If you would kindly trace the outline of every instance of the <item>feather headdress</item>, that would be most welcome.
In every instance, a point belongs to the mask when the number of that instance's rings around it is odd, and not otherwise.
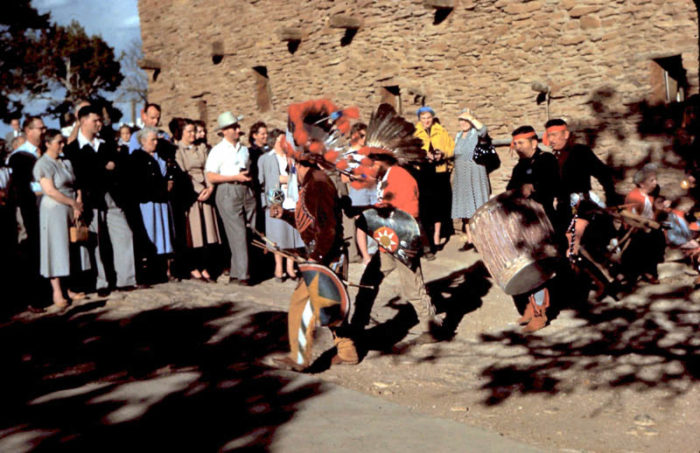
[[[373,165],[375,159],[383,155],[393,157],[401,165],[426,162],[426,153],[422,146],[422,141],[414,136],[415,126],[397,114],[394,108],[388,104],[381,104],[372,115],[368,125],[365,146],[359,149],[357,153],[366,157],[357,167],[352,170],[353,175],[359,177],[351,184],[356,188],[366,187],[376,181],[376,169]]]
[[[345,138],[351,126],[350,120],[359,118],[359,112],[357,108],[340,109],[328,99],[319,99],[292,104],[288,109],[288,132],[287,137],[292,139],[285,141],[284,148],[287,155],[299,161],[311,161],[327,169],[334,167],[340,153],[337,149],[344,146]]]

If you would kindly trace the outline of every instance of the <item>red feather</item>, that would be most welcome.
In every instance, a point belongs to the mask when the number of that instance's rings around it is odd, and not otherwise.
[[[329,162],[336,162],[341,154],[338,151],[334,150],[329,150],[331,151],[327,151],[324,155],[324,159],[328,161]]]

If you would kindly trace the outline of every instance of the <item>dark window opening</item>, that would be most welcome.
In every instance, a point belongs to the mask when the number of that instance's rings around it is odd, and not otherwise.
[[[220,64],[222,61],[224,57],[224,49],[223,42],[219,41],[217,41],[212,44],[212,62],[216,65]]]
[[[199,119],[205,123],[206,125],[208,121],[207,110],[207,101],[202,99],[198,102]]]
[[[357,34],[358,30],[357,28],[346,28],[344,34],[344,35],[341,39],[340,43],[343,47],[348,45],[352,43],[352,41],[356,34]]]
[[[447,19],[450,14],[453,10],[453,8],[436,8],[434,18],[433,25],[439,25]]]
[[[678,55],[667,57],[654,59],[651,64],[652,103],[661,103],[684,102],[688,86],[686,71],[683,67],[682,62],[682,57]]]
[[[287,43],[287,48],[289,52],[293,55],[298,49],[300,45],[301,41],[302,40],[289,40]]]
[[[434,14],[434,18],[433,25],[438,25],[445,21],[448,17],[455,7],[455,0],[423,0],[423,5],[428,8],[432,8],[435,10]]]
[[[382,87],[380,97],[380,103],[386,103],[394,107],[400,116],[404,113],[402,111],[401,92],[400,88],[397,84],[392,86],[386,86]]]
[[[258,109],[261,112],[266,112],[272,109],[272,103],[271,101],[272,97],[267,68],[264,66],[255,66],[253,69],[255,81],[256,100]]]

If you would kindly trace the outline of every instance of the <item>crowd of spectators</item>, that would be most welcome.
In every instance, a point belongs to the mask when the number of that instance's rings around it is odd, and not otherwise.
[[[83,101],[76,106],[75,123],[60,130],[47,129],[39,116],[11,120],[12,131],[6,135],[0,175],[0,231],[5,258],[1,272],[31,309],[41,310],[51,303],[61,308],[93,291],[104,297],[112,291],[125,291],[174,279],[191,278],[211,282],[224,272],[232,283],[247,286],[273,276],[277,281],[299,278],[294,261],[278,255],[266,255],[250,248],[251,234],[262,234],[281,249],[302,249],[304,245],[298,232],[286,222],[269,216],[268,193],[281,190],[283,208],[294,209],[298,196],[295,162],[282,150],[286,131],[258,122],[251,124],[247,137],[243,137],[242,117],[227,111],[218,116],[215,134],[221,138],[215,146],[210,146],[205,123],[180,116],[170,121],[167,131],[160,129],[161,107],[149,102],[141,112],[142,129],[127,126],[105,127],[101,110]],[[490,168],[475,160],[476,148],[490,145],[487,128],[469,108],[458,116],[459,132],[450,134],[429,106],[417,111],[416,136],[422,140],[429,162],[419,168],[409,168],[419,185],[420,224],[424,232],[424,258],[434,259],[456,228],[465,231],[470,218],[491,197]],[[642,278],[657,280],[656,264],[662,261],[667,240],[696,256],[692,217],[660,201],[654,167],[646,166],[634,176],[636,187],[625,201],[638,216],[656,220],[678,234],[670,238],[660,230],[637,232],[626,259]],[[567,129],[564,139],[552,132],[554,157],[541,161],[552,165],[555,176],[544,183],[575,183],[578,164],[567,166],[561,152],[571,144]],[[355,188],[345,175],[335,179],[339,194],[351,207],[371,206],[377,202],[377,188]],[[351,261],[367,265],[378,246],[366,233],[353,227],[345,233],[352,235]],[[532,150],[516,147],[520,160],[513,173],[512,186],[522,188],[529,166],[542,152],[535,141]],[[349,161],[358,165],[364,156],[356,153],[365,143],[368,126],[358,121],[349,133]],[[545,190],[540,187],[525,194],[544,204],[548,213],[569,200],[561,198],[562,187]],[[698,170],[697,160],[689,166],[688,184],[692,191]],[[601,178],[608,199],[615,195],[611,179]],[[553,214],[553,223],[569,224],[570,217]],[[591,159],[585,152],[571,148],[572,157]],[[558,133],[560,123],[545,125]],[[698,122],[690,117],[686,130]],[[535,133],[532,128],[514,135]],[[583,165],[599,165],[597,159]],[[352,214],[345,217],[352,226]],[[548,199],[537,199],[546,192]]]

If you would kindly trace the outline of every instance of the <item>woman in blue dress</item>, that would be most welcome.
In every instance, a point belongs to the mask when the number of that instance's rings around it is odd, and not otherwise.
[[[138,138],[141,148],[133,152],[130,156],[130,166],[134,201],[138,204],[144,231],[148,238],[150,249],[144,254],[152,258],[157,257],[162,265],[173,252],[173,230],[172,215],[168,200],[169,192],[173,191],[174,181],[170,176],[166,162],[156,151],[158,144],[158,131],[154,128],[146,127],[139,132]]]
[[[45,137],[46,151],[37,161],[33,169],[33,177],[40,183],[43,194],[39,209],[40,231],[40,274],[50,280],[53,292],[53,304],[61,308],[68,306],[60,280],[71,275],[70,238],[69,230],[74,221],[82,215],[83,207],[80,190],[75,189],[75,176],[70,161],[63,159],[62,150],[66,141],[58,130],[52,129],[46,132]],[[72,249],[79,254],[81,269],[73,269],[74,271],[90,269],[89,254],[84,246],[76,247]],[[81,298],[85,295],[67,290],[67,296],[74,301]]]
[[[462,219],[462,231],[465,231],[466,225],[477,209],[489,200],[491,189],[488,174],[484,166],[476,163],[473,159],[474,151],[480,137],[486,136],[487,128],[477,120],[469,109],[464,109],[459,117],[460,132],[456,135],[454,154],[454,166],[452,186],[452,206],[451,215],[452,219]]]

